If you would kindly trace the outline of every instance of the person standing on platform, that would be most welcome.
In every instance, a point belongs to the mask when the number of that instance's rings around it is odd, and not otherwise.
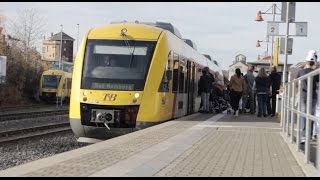
[[[245,90],[246,92],[246,85],[245,80],[243,76],[241,76],[241,71],[238,67],[235,71],[235,73],[230,79],[229,87],[230,89],[230,97],[232,109],[234,110],[233,115],[238,116],[239,110],[239,102],[244,92]]]
[[[250,105],[250,109],[249,113],[251,114],[255,114],[256,106],[256,100],[254,91],[251,89],[253,89],[253,85],[255,80],[255,76],[253,74],[255,67],[255,66],[251,65],[253,66],[250,66],[247,73],[244,78],[245,78],[247,86],[247,95],[248,93],[247,99],[247,103],[248,101]]]
[[[271,117],[275,116],[276,106],[276,96],[279,92],[278,90],[280,89],[281,81],[281,76],[277,71],[277,69],[274,65],[272,68],[271,74],[269,76],[271,83],[272,90],[271,95],[272,104],[271,105]]]
[[[304,68],[297,72],[297,78],[298,78],[311,72],[314,70],[314,66],[316,65],[317,57],[315,54],[310,51],[307,56],[306,58],[306,62]],[[307,80],[303,80],[301,83],[302,89],[301,94],[299,100],[300,104],[301,112],[306,112],[307,94],[307,86],[308,88]],[[319,75],[317,75],[313,77],[313,88],[311,94],[312,92],[311,105],[311,114],[314,115],[315,113],[315,109],[317,102],[317,98],[318,98],[316,90],[317,90],[317,84],[319,81]],[[306,119],[305,117],[301,117],[300,122],[300,129],[301,143],[305,143],[306,131],[305,133],[306,127]],[[312,124],[311,122],[312,126],[313,128],[313,122]]]
[[[270,87],[271,83],[269,78],[266,73],[264,68],[261,68],[258,73],[258,75],[255,79],[255,81],[253,89],[256,89],[256,91],[258,102],[258,117],[262,117],[262,114],[265,118],[267,115],[267,97],[270,90]]]
[[[212,89],[212,79],[208,71],[204,68],[203,68],[202,72],[202,76],[200,77],[199,84],[198,83],[199,89],[198,87],[199,92],[197,93],[201,94],[202,109],[203,110],[199,112],[209,113],[209,101],[210,93]]]

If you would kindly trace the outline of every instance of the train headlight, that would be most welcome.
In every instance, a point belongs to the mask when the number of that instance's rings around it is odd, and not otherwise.
[[[135,98],[139,98],[140,94],[139,93],[135,93],[134,96]]]
[[[83,96],[87,96],[87,92],[85,90],[83,93]]]

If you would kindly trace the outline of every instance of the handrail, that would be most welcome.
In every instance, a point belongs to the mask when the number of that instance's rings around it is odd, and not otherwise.
[[[317,99],[314,99],[313,94],[313,80],[314,76],[320,76],[320,68],[298,78],[292,80],[284,85],[283,90],[281,101],[281,124],[282,132],[286,134],[291,143],[296,144],[296,146],[298,153],[303,153],[304,157],[305,164],[312,164],[317,170],[320,174],[320,160],[319,137],[317,138],[316,143],[313,143],[310,136],[313,130],[311,124],[317,125],[316,123],[320,124],[320,117],[317,117],[315,113],[316,109],[316,103],[320,104],[319,97],[319,93]],[[307,99],[302,100],[302,82],[306,80],[307,82]],[[311,157],[311,146],[315,146],[315,152],[317,158]],[[302,120],[304,121],[305,118],[305,134],[301,130]],[[303,135],[305,136],[305,143],[303,144],[301,140]],[[320,87],[318,84],[317,91],[320,92]],[[304,107],[302,106],[304,102],[306,103]],[[302,151],[304,146],[304,152]],[[319,132],[319,128],[317,131]],[[313,162],[314,164],[310,163]]]

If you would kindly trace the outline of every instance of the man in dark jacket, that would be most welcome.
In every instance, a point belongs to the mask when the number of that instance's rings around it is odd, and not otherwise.
[[[204,66],[203,71],[204,69],[211,78],[212,84],[215,80],[215,79],[212,73],[210,73],[209,67],[205,67]],[[210,101],[212,100],[212,87],[211,90],[209,97],[209,103],[210,105]],[[198,109],[202,109],[203,105],[203,102],[201,98],[200,108]],[[198,94],[201,96],[200,88],[199,87]],[[210,86],[213,87],[213,86],[214,85]]]
[[[203,106],[202,112],[209,113],[209,98],[212,87],[212,79],[210,75],[209,75],[207,70],[204,68],[202,71],[202,76],[200,78],[198,86],[199,86],[199,92],[201,95],[202,106]]]
[[[281,77],[280,73],[279,75],[275,66],[272,67],[272,68],[271,75],[270,73],[269,77],[271,81],[272,91],[271,97],[272,101],[272,105],[271,116],[275,116],[276,104],[276,94],[280,93],[277,91],[280,89],[281,81]]]

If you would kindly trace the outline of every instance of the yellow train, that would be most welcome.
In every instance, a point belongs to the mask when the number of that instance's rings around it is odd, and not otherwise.
[[[202,75],[201,70],[207,65],[213,75],[217,70],[222,76],[222,70],[210,60],[188,45],[182,38],[178,30],[169,23],[113,23],[100,27],[96,27],[87,32],[81,43],[75,60],[73,72],[69,117],[72,130],[79,137],[103,139],[113,134],[122,134],[197,112],[200,104],[200,98],[197,94],[198,88],[198,81]]]
[[[43,72],[40,81],[39,91],[39,95],[40,99],[44,101],[51,102],[56,101],[57,97],[60,99],[64,100],[68,100],[70,99],[71,89],[71,82],[72,75],[71,73],[60,70],[59,70],[50,69]]]

